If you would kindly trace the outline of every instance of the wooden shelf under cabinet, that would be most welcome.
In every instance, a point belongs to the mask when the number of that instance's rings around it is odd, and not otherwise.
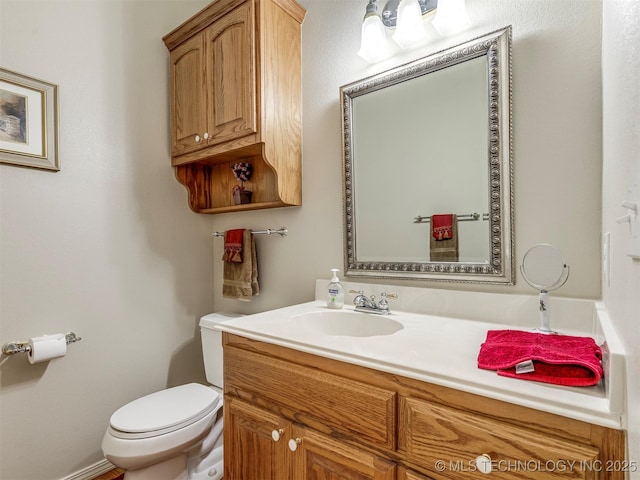
[[[302,145],[301,136],[301,64],[300,27],[306,12],[295,0],[215,0],[162,39],[170,52],[171,102],[171,152],[177,180],[188,189],[190,208],[199,213],[217,213],[301,205]],[[244,186],[253,192],[252,204],[233,205],[232,188],[238,182],[232,177],[231,164],[242,161],[251,163],[254,169],[252,177]]]

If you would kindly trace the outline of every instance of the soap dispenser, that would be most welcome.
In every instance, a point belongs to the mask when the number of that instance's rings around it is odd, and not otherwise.
[[[341,309],[344,304],[344,293],[343,288],[337,276],[338,269],[331,269],[332,275],[331,281],[328,286],[327,295],[327,307],[334,309]]]

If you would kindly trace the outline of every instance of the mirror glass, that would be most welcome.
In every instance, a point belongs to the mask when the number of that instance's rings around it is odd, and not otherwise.
[[[510,52],[511,32],[509,27],[439,53],[342,87],[340,91],[343,117],[344,200],[345,208],[345,273],[349,276],[389,277],[513,284],[511,177],[511,115]]]
[[[526,282],[537,290],[544,291],[551,291],[560,287],[566,283],[569,273],[569,269],[560,251],[551,245],[545,244],[538,244],[529,249],[524,256],[521,267],[521,272]]]

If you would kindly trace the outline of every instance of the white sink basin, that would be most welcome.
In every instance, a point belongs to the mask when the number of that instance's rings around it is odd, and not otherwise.
[[[291,317],[291,324],[293,328],[299,327],[306,332],[310,331],[329,336],[340,336],[363,337],[381,336],[394,334],[404,328],[401,323],[385,316],[350,311],[338,310],[332,311],[315,311],[302,314]]]

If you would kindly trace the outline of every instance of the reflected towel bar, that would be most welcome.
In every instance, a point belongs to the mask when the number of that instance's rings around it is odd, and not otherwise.
[[[262,234],[270,235],[273,234],[277,234],[283,237],[287,235],[288,231],[286,227],[282,227],[279,229],[274,229],[254,230],[250,231],[253,235]],[[224,237],[226,232],[219,232],[215,231],[217,232],[212,233],[212,236],[217,237]]]
[[[459,221],[474,221],[479,220],[481,215],[476,212],[476,213],[456,215],[456,219]],[[414,217],[414,223],[430,223],[430,216],[423,216],[419,215]],[[482,220],[489,220],[489,213],[482,213]]]

